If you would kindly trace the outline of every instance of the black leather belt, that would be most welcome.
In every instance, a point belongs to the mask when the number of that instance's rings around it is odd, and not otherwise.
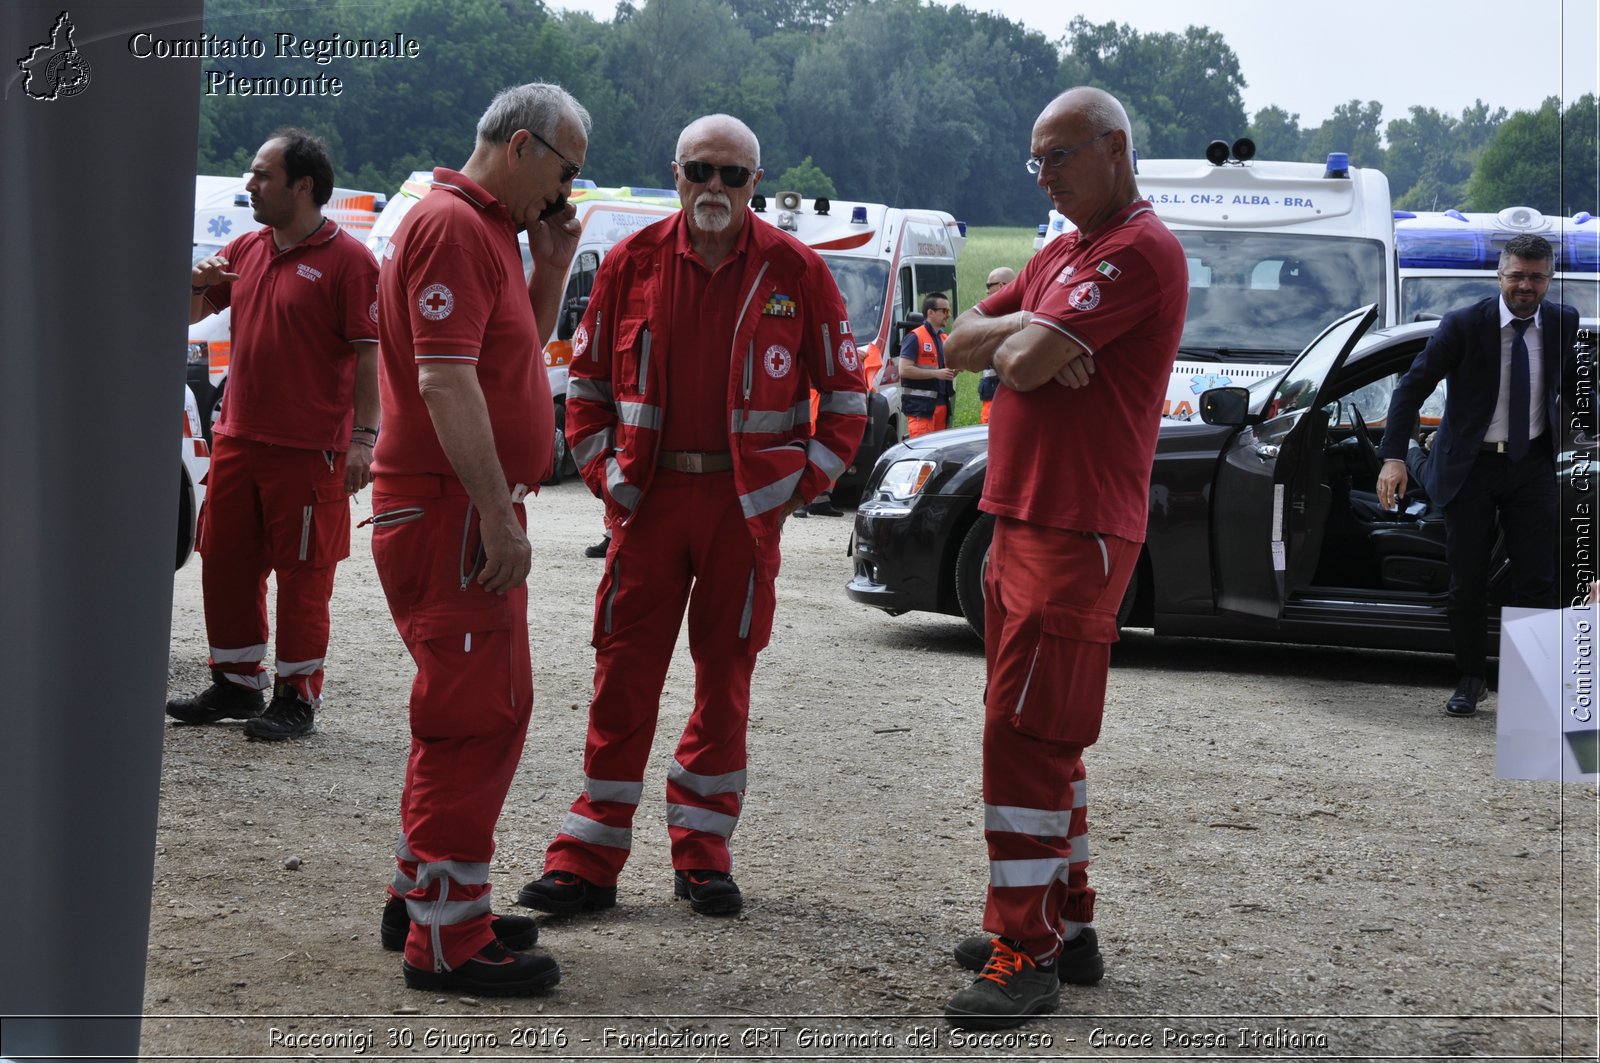
[[[1484,441],[1479,448],[1482,453],[1494,453],[1501,454],[1505,453],[1509,445],[1506,441]],[[1545,443],[1548,437],[1548,433],[1542,433],[1539,437],[1530,440],[1527,449],[1531,452]]]
[[[733,466],[731,452],[706,452],[664,451],[657,452],[657,467],[688,473],[711,473],[731,470]]]

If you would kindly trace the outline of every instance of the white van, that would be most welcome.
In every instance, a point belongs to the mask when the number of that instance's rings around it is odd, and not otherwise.
[[[1545,237],[1555,250],[1555,275],[1546,298],[1576,307],[1581,318],[1600,318],[1600,218],[1585,211],[1569,218],[1542,214],[1530,207],[1512,206],[1495,213],[1429,212],[1394,211],[1399,271],[1399,317],[1403,321],[1427,320],[1499,292],[1495,275],[1501,250],[1510,238],[1527,233]]]
[[[1204,160],[1136,160],[1139,190],[1184,246],[1189,268],[1189,301],[1186,323],[1163,410],[1163,416],[1187,421],[1196,411],[1199,394],[1213,387],[1249,384],[1281,371],[1330,323],[1359,305],[1378,304],[1380,324],[1391,325],[1398,319],[1395,269],[1395,229],[1387,177],[1376,169],[1351,167],[1345,153],[1331,153],[1325,164],[1254,160],[1254,145],[1242,138],[1231,146],[1215,141]],[[1071,225],[1052,210],[1045,241],[1061,236]]]

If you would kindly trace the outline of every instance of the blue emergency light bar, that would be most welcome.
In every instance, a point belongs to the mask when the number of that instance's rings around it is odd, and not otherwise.
[[[1493,271],[1498,268],[1500,251],[1506,241],[1518,234],[1497,229],[1473,228],[1469,219],[1455,210],[1444,213],[1456,224],[1450,229],[1420,229],[1397,225],[1395,235],[1397,254],[1401,268],[1470,269]],[[1548,235],[1557,252],[1556,270],[1567,272],[1600,272],[1600,226],[1593,217],[1579,215],[1573,223],[1585,227],[1581,229],[1568,228],[1565,232]]]

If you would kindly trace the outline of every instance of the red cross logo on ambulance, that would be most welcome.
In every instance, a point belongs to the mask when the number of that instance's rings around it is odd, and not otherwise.
[[[839,345],[837,352],[837,357],[839,364],[849,371],[854,372],[860,367],[860,361],[857,348],[852,339],[846,336]]]
[[[586,328],[580,325],[573,337],[572,343],[573,357],[578,358],[583,356],[587,350],[590,338]]]
[[[1100,288],[1094,281],[1085,281],[1072,289],[1068,295],[1069,306],[1077,310],[1084,311],[1091,310],[1099,305],[1101,298]]]
[[[450,289],[444,285],[435,283],[429,286],[421,293],[418,302],[419,309],[425,318],[436,321],[448,317],[453,310],[454,296]]]
[[[787,348],[781,345],[773,345],[767,349],[764,356],[763,363],[768,375],[776,379],[781,379],[789,373],[793,363],[793,356]]]

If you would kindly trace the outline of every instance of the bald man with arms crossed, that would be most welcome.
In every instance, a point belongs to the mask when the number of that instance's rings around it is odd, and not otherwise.
[[[1163,399],[1185,317],[1188,281],[1183,249],[1137,192],[1128,119],[1118,100],[1101,90],[1079,87],[1052,100],[1035,122],[1027,168],[1077,231],[1041,249],[1013,281],[961,316],[946,346],[946,364],[963,372],[994,368],[1001,380],[981,509],[997,517],[984,583],[987,673],[983,743],[983,797],[990,872],[983,936],[966,939],[955,950],[956,960],[980,976],[946,1005],[947,1020],[964,1028],[1005,1028],[1057,1008],[1061,983],[1098,983],[1104,967],[1092,922],[1095,895],[1086,878],[1088,861],[1084,752],[1099,736],[1116,615],[1145,535],[1149,482]]]

